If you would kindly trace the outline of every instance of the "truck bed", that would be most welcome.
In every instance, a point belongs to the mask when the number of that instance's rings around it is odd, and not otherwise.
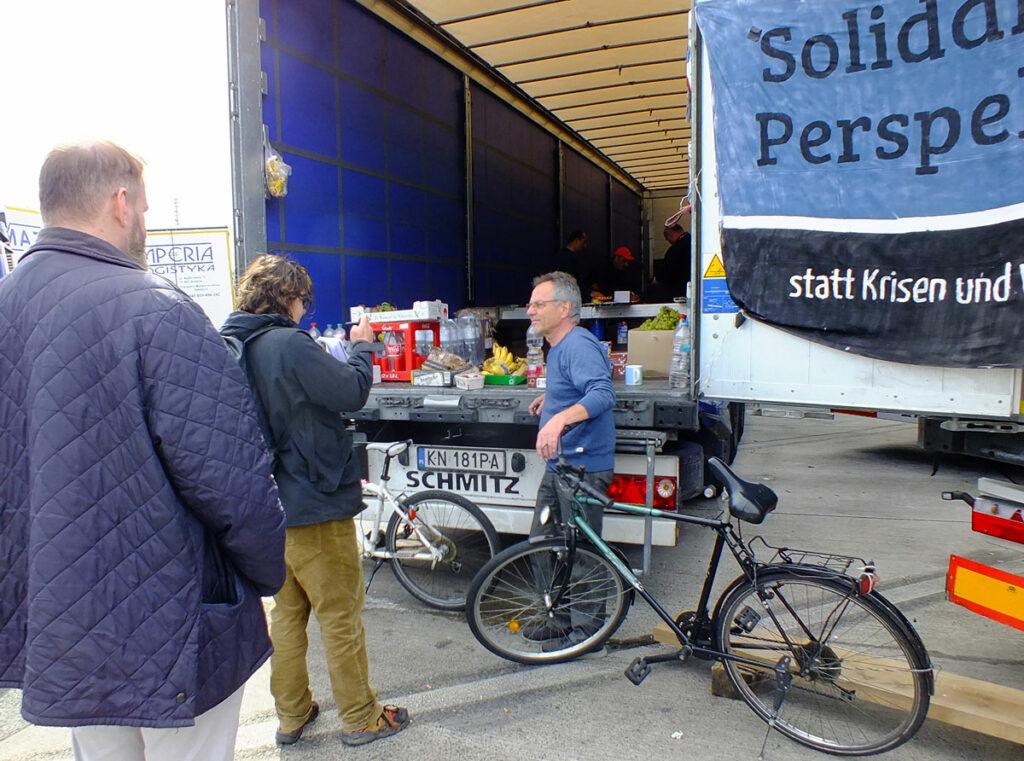
[[[358,412],[346,413],[346,417],[359,421],[405,421],[433,423],[478,423],[535,425],[538,419],[528,412],[529,403],[543,391],[525,386],[486,386],[482,389],[468,390],[453,388],[416,386],[403,383],[382,383],[373,386],[366,406]],[[692,431],[698,429],[698,405],[685,390],[670,389],[668,379],[650,379],[640,386],[627,386],[619,380],[614,383],[617,400],[614,412],[617,428],[642,428]]]

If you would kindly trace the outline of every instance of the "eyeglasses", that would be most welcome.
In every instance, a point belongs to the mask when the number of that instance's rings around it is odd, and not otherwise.
[[[564,300],[550,299],[545,300],[540,300],[529,302],[526,306],[527,309],[540,309],[550,303],[563,303]]]
[[[300,297],[304,309],[308,311],[309,308],[313,302],[313,298],[311,294],[306,294]]]

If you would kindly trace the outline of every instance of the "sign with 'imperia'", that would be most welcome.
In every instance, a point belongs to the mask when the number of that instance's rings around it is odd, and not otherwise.
[[[844,350],[890,360],[951,366],[1024,365],[1024,333],[1019,328],[1024,298],[1024,0],[879,0],[870,3],[827,0],[697,0],[695,13],[710,61],[715,145],[722,217],[722,242],[730,292],[737,303],[753,317]]]

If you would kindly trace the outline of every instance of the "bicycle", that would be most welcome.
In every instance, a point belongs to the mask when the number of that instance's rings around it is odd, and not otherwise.
[[[677,652],[634,659],[625,674],[638,687],[655,663],[696,657],[720,662],[736,692],[768,727],[765,742],[773,728],[804,746],[837,755],[869,755],[894,749],[916,734],[927,714],[935,680],[927,650],[909,621],[875,589],[878,578],[874,565],[859,558],[773,547],[759,537],[744,542],[741,523],[760,524],[777,505],[777,495],[764,484],[744,481],[717,457],[707,461],[726,491],[728,515],[715,519],[673,513],[615,502],[583,481],[584,469],[569,466],[561,455],[556,470],[559,486],[572,496],[569,516],[545,506],[539,518],[544,525],[554,524],[554,534],[513,545],[492,559],[475,577],[467,598],[467,619],[475,637],[491,652],[515,662],[537,664],[565,662],[601,647],[620,626],[635,595],[640,595],[672,630],[681,646]],[[656,600],[619,553],[603,541],[585,520],[585,503],[639,516],[651,515],[714,530],[716,538],[696,610],[673,617]],[[725,547],[732,553],[742,571],[709,609],[713,583]],[[753,551],[762,548],[773,553],[767,561],[759,560]]]
[[[388,562],[398,582],[414,597],[430,607],[448,611],[461,611],[465,608],[467,587],[477,572],[499,551],[499,540],[492,523],[478,506],[461,495],[441,490],[426,490],[407,495],[393,493],[388,487],[392,460],[408,450],[414,444],[410,441],[384,443],[374,442],[366,444],[367,451],[380,451],[385,455],[379,483],[363,482],[363,497],[377,500],[377,510],[369,531],[358,531],[362,558],[377,560],[366,583],[367,591],[376,573],[384,563]],[[387,508],[392,510],[386,528],[382,532],[381,523]]]

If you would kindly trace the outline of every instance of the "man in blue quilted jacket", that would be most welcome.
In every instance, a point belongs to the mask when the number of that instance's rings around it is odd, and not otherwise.
[[[244,683],[271,653],[261,596],[276,593],[284,578],[283,546],[285,522],[248,387],[240,368],[207,318],[186,295],[146,270],[144,213],[147,209],[141,162],[115,144],[102,143],[54,149],[40,174],[40,203],[45,227],[12,274],[0,282],[0,588],[0,686],[23,689],[22,716],[35,724],[71,727],[76,759],[232,759]]]

